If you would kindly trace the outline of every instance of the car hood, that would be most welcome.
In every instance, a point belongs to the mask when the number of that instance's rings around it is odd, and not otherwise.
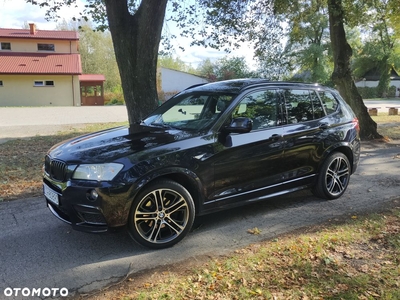
[[[49,151],[49,156],[53,159],[58,159],[70,163],[93,163],[114,161],[119,158],[128,156],[138,152],[155,148],[180,140],[189,138],[198,135],[198,133],[191,133],[184,131],[173,129],[167,129],[137,125],[133,125],[130,127],[126,126],[114,128],[85,135],[74,138],[60,143],[52,147]]]

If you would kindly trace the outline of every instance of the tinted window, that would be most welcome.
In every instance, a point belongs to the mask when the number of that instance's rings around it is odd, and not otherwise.
[[[314,118],[314,119],[318,119],[323,117],[325,114],[322,105],[321,101],[315,91],[311,91],[310,94],[311,99],[313,108]]]
[[[281,115],[278,110],[278,101],[277,94],[275,90],[269,90],[265,91],[260,91],[254,92],[246,96],[240,103],[236,108],[233,114],[233,117],[247,117],[253,120],[253,130],[262,129],[274,126],[281,124]]]
[[[309,90],[285,90],[284,93],[288,121],[289,124],[294,123],[304,122],[306,121],[313,120],[313,108]]]
[[[330,114],[336,111],[338,106],[337,100],[335,98],[330,92],[321,91],[320,90],[319,95],[323,104],[323,106],[327,114]]]

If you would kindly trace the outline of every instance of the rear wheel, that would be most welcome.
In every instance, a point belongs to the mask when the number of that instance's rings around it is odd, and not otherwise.
[[[160,180],[151,184],[143,190],[133,202],[129,216],[128,227],[131,237],[140,244],[150,248],[158,249],[170,247],[182,240],[188,232],[193,224],[195,212],[195,208],[193,200],[189,192],[181,185],[175,181],[165,180]]]
[[[343,195],[343,194],[347,188],[349,182],[351,171],[351,167],[348,159],[343,153],[337,152],[330,155],[325,161],[321,168],[317,182],[315,186],[312,191],[315,196],[326,199],[336,199]]]

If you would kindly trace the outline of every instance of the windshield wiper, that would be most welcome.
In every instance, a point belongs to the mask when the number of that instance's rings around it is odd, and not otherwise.
[[[165,123],[153,122],[149,124],[152,126],[164,128],[172,128],[171,126]]]

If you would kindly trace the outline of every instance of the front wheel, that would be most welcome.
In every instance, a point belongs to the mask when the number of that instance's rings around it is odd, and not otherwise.
[[[326,159],[321,168],[318,178],[317,183],[312,191],[315,196],[326,199],[336,199],[343,195],[348,186],[351,172],[351,167],[348,159],[343,153],[337,152],[332,154]]]
[[[158,249],[170,247],[182,240],[188,232],[193,224],[195,213],[195,208],[193,200],[189,192],[181,185],[175,181],[165,180],[160,180],[150,184],[133,201],[129,216],[128,229],[131,236],[136,242],[149,248]]]

